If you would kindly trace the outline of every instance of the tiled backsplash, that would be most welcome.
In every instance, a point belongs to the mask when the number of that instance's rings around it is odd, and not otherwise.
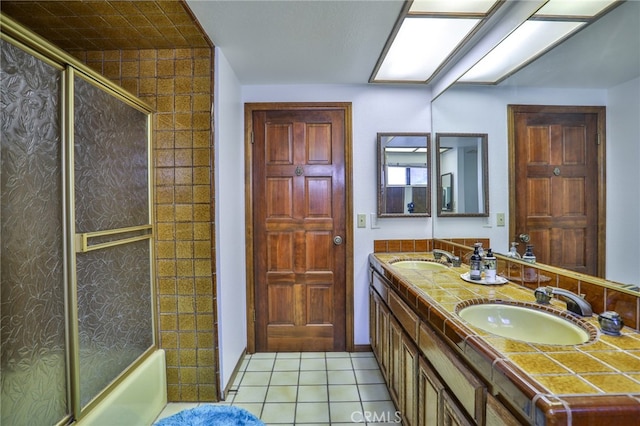
[[[418,252],[431,251],[433,241],[425,239],[417,240],[406,240],[374,240],[374,253],[410,252]]]
[[[503,257],[498,258],[498,273],[513,282],[533,290],[540,286],[549,286],[561,288],[583,295],[592,306],[595,315],[605,311],[617,311],[623,319],[625,325],[634,329],[640,331],[640,292],[618,283],[550,266],[537,264],[532,266],[537,270],[535,281],[522,281],[524,265],[522,261],[512,261]],[[433,249],[440,249],[448,251],[464,259],[469,255],[471,246],[477,242],[482,242],[485,248],[490,247],[490,240],[479,238],[458,238],[443,240],[374,240],[374,252],[379,253],[431,251]]]

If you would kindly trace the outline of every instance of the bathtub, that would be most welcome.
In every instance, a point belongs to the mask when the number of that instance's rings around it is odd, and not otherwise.
[[[161,350],[156,350],[139,366],[132,372],[106,397],[88,413],[75,424],[81,426],[151,425],[167,403],[167,394],[165,360],[165,352]]]

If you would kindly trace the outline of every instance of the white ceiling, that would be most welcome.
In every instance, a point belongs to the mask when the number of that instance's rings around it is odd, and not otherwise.
[[[215,45],[221,49],[242,84],[366,84],[403,7],[403,0],[263,0],[257,1],[235,0],[187,0],[188,5]],[[552,86],[559,87],[610,87],[640,75],[640,0],[631,0],[617,8],[564,43],[502,83],[506,85]]]
[[[378,0],[374,1],[348,0],[279,1],[273,0],[252,1],[188,0],[187,3],[214,44],[221,49],[242,84],[319,84],[323,83],[350,84],[367,82],[390,33],[403,7],[403,0]]]

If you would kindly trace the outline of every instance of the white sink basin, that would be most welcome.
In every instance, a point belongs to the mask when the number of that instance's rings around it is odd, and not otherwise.
[[[483,303],[465,307],[458,312],[459,316],[473,326],[495,335],[511,339],[532,343],[555,345],[573,345],[587,342],[591,335],[582,327],[570,321],[552,313],[530,307],[495,303]]]
[[[403,260],[394,262],[391,265],[396,268],[405,269],[409,269],[426,271],[430,271],[448,269],[448,266],[434,261],[422,260]]]

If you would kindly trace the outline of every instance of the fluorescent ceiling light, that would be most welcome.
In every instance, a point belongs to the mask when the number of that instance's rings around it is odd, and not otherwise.
[[[551,0],[543,6],[534,16],[552,16],[575,17],[594,17],[608,7],[618,0]]]
[[[493,83],[498,81],[527,63],[582,26],[587,23],[579,22],[529,20],[524,23],[497,46],[458,80],[462,82],[483,83]]]
[[[424,148],[409,147],[405,148],[399,147],[390,147],[388,146],[384,148],[386,152],[408,153],[426,153],[427,151],[426,147]]]
[[[409,13],[443,13],[450,14],[463,13],[467,14],[471,13],[482,14],[486,14],[496,2],[496,0],[458,0],[454,1],[448,0],[415,0],[410,7]]]
[[[429,80],[435,71],[476,25],[481,19],[442,18],[432,17],[406,17],[373,80],[382,81],[395,81],[400,80],[422,82]]]
[[[523,0],[414,0],[393,38],[389,41],[383,56],[379,61],[371,82],[401,82],[428,83],[458,49],[470,39],[470,35],[477,29],[493,10],[510,1],[527,1]],[[609,10],[618,0],[549,0],[540,9],[466,73],[459,81],[471,83],[496,83],[541,55],[582,27]]]

